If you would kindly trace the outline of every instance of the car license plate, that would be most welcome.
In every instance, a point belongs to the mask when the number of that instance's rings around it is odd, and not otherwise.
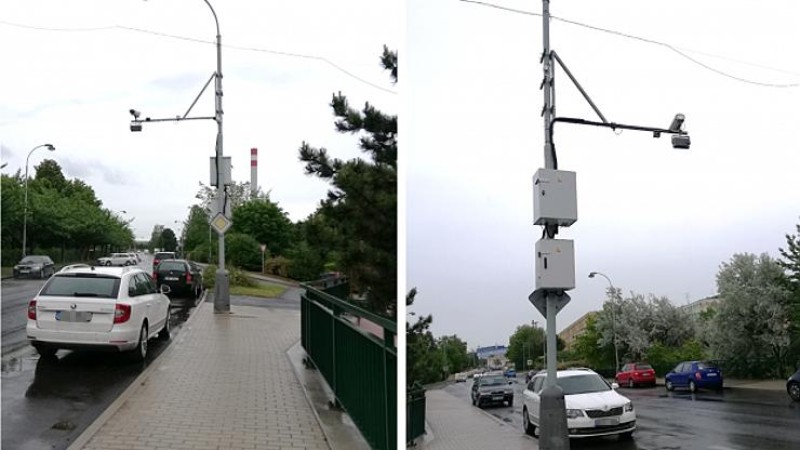
[[[717,375],[717,373],[707,373],[706,376],[709,377],[716,377]]]
[[[614,426],[619,424],[619,419],[617,418],[604,418],[600,419],[596,419],[595,422],[595,426],[599,427],[602,426]]]
[[[502,396],[493,396],[493,400],[496,401],[501,401],[505,398]]]
[[[56,311],[55,317],[57,321],[72,322],[90,322],[92,319],[92,312],[62,311]]]
[[[165,280],[170,281],[176,281],[179,279],[176,277],[165,277]]]
[[[20,269],[20,271],[18,272],[23,273],[28,273],[31,271],[28,269]]]

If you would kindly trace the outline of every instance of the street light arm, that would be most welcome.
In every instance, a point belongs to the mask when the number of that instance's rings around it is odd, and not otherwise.
[[[208,0],[203,1],[207,4],[211,11],[213,15],[215,22],[217,34],[217,37],[221,36],[220,35],[220,29],[218,19],[215,11],[212,6]]]

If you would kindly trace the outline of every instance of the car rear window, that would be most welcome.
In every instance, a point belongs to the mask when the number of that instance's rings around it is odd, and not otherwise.
[[[160,263],[157,269],[159,271],[165,270],[185,271],[186,267],[183,262],[169,261],[165,261]]]
[[[105,298],[117,298],[120,282],[120,278],[112,276],[89,274],[65,274],[55,276],[48,281],[40,293],[40,296],[92,297]]]
[[[648,364],[636,364],[635,369],[638,370],[648,370],[652,369],[652,366]]]
[[[507,382],[503,376],[485,376],[481,381],[481,385],[493,386],[506,384]]]
[[[708,369],[717,369],[718,367],[717,365],[709,362],[699,362],[698,364],[698,368],[699,370]]]
[[[165,259],[175,259],[175,255],[171,253],[156,253],[154,257],[156,259],[162,260]]]

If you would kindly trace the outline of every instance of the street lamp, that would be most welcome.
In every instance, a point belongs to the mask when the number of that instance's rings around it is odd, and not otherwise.
[[[219,23],[216,12],[208,0],[203,0],[211,10],[216,26],[216,71],[213,73],[183,116],[178,116],[174,118],[152,119],[148,116],[140,120],[141,112],[134,109],[128,110],[133,117],[129,128],[133,132],[141,132],[143,122],[156,122],[211,119],[217,121],[218,131],[216,140],[215,165],[218,212],[225,215],[226,195],[224,187],[227,181],[229,170],[226,169],[223,159],[223,115],[222,100],[223,92],[222,85],[221,38]],[[215,274],[214,305],[215,312],[230,312],[229,282],[225,265],[225,232],[219,232],[218,247],[218,266]],[[215,115],[211,117],[187,117],[190,112],[212,80],[215,82]]]
[[[33,148],[29,153],[26,159],[25,181],[24,200],[23,241],[22,239],[22,257],[26,256],[27,236],[27,209],[28,187],[28,167],[29,159],[32,153],[39,148],[45,147],[50,151],[55,151],[55,147],[50,144],[43,144]]]
[[[614,348],[615,356],[615,371],[619,369],[619,360],[617,342],[616,333],[615,318],[616,300],[616,289],[608,276],[602,273],[598,272],[592,272],[589,274],[589,278],[593,278],[597,275],[601,276],[605,278],[609,284],[611,295],[611,304],[612,326],[612,340]]]

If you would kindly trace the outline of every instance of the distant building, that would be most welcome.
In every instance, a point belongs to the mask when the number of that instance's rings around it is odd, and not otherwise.
[[[718,295],[708,297],[704,298],[680,307],[683,310],[687,311],[692,318],[696,318],[702,313],[708,310],[709,308],[716,307],[721,300],[720,296]]]
[[[585,314],[562,330],[558,335],[565,344],[565,349],[570,350],[574,344],[575,339],[585,331],[587,322],[589,318],[597,314],[597,311],[590,311]]]

